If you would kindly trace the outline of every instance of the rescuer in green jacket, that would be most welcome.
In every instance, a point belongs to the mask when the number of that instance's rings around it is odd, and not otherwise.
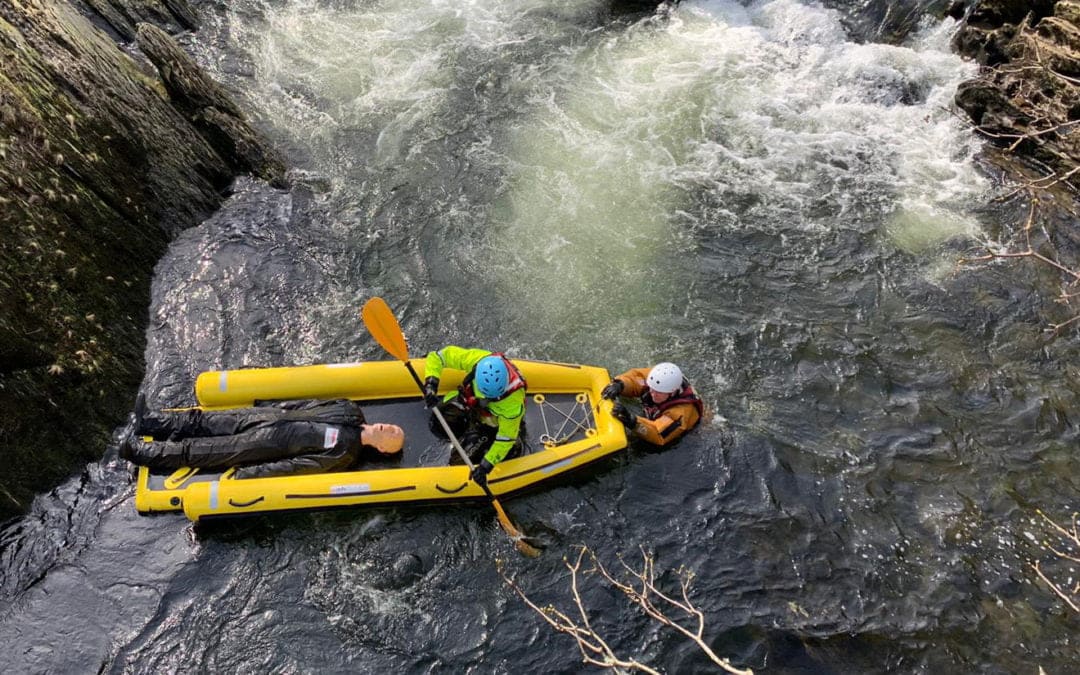
[[[481,349],[469,349],[450,345],[426,355],[424,397],[428,407],[438,406],[455,436],[461,437],[462,445],[475,465],[471,479],[479,483],[486,483],[487,475],[495,465],[509,456],[520,454],[525,413],[526,382],[516,367],[503,354]],[[448,392],[440,399],[438,392],[440,379],[445,368],[464,371],[466,375],[457,390]],[[431,430],[442,438],[446,435],[432,414]],[[451,454],[451,463],[457,459],[456,454]]]

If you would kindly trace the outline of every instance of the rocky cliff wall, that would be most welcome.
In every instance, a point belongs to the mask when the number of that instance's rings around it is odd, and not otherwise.
[[[0,492],[0,521],[24,511],[36,493],[48,490],[84,463],[101,457],[112,428],[123,422],[142,377],[149,288],[153,266],[174,233],[200,221],[217,207],[235,175],[248,172],[279,183],[284,167],[224,90],[206,77],[168,34],[195,26],[197,16],[185,0],[0,0],[0,239]]]

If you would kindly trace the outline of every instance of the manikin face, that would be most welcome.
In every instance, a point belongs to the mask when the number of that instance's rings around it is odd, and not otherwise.
[[[367,424],[363,441],[376,448],[381,454],[396,454],[402,450],[404,439],[404,433],[400,426],[384,423]]]

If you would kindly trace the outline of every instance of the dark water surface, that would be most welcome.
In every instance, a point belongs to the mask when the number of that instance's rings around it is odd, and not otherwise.
[[[587,544],[609,565],[653,551],[658,570],[688,569],[696,575],[691,597],[707,618],[705,637],[717,652],[764,673],[1076,672],[1075,616],[1033,579],[1043,532],[1036,508],[1067,521],[1076,495],[1076,334],[1047,340],[1042,328],[1057,314],[1052,280],[1024,264],[958,268],[954,261],[1025,215],[1024,204],[993,202],[997,184],[976,165],[978,142],[947,110],[957,83],[974,72],[947,48],[953,24],[922,15],[935,3],[902,3],[903,16],[871,1],[833,10],[798,2],[688,2],[654,20],[610,13],[603,2],[546,0],[394,1],[244,0],[200,5],[206,27],[190,41],[200,60],[243,96],[298,168],[290,192],[243,180],[220,213],[180,236],[157,268],[144,388],[156,406],[189,404],[194,376],[204,369],[383,359],[357,315],[363,300],[380,294],[396,308],[415,354],[450,343],[500,348],[516,356],[603,365],[613,372],[666,359],[680,362],[716,414],[695,433],[663,452],[634,447],[602,467],[505,504],[522,527],[549,542],[539,560],[517,556],[486,505],[301,514],[195,527],[180,516],[137,517],[128,468],[110,453],[2,533],[0,636],[11,672],[570,672],[584,670],[571,639],[553,634],[503,583],[496,561],[539,603],[570,607],[564,558]],[[584,588],[596,625],[617,651],[671,672],[700,672],[711,665],[692,647],[589,578]],[[900,26],[911,31],[899,45],[876,42]]]

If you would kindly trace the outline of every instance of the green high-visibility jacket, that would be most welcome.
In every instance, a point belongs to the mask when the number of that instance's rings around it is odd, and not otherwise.
[[[526,393],[525,388],[520,388],[501,400],[486,402],[486,410],[492,414],[497,422],[495,441],[483,458],[493,465],[503,460],[517,440],[522,422],[524,418]],[[481,349],[468,349],[453,345],[449,345],[439,350],[427,353],[424,376],[441,378],[444,367],[469,373],[479,361],[494,352]],[[486,400],[476,387],[472,387],[476,398],[480,400]],[[444,400],[449,400],[459,393],[452,390],[445,395]]]

